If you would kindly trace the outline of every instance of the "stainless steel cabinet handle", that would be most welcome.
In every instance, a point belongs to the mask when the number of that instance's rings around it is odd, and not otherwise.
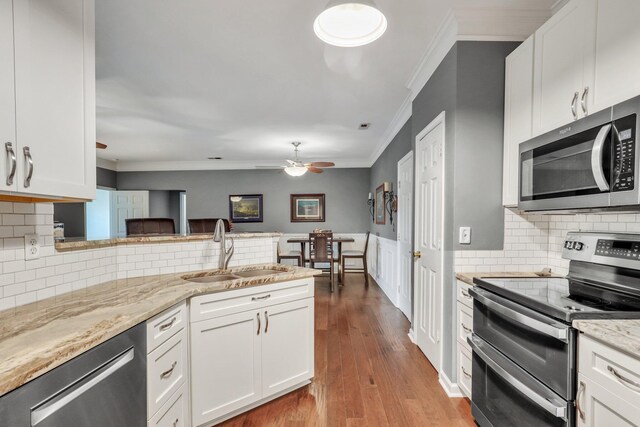
[[[589,91],[589,87],[587,85],[584,90],[581,99],[581,105],[583,113],[586,115],[588,114],[588,108],[586,102]]]
[[[605,141],[611,130],[612,124],[608,124],[603,126],[598,133],[594,142],[591,154],[591,165],[593,176],[600,191],[604,192],[609,190],[609,184],[606,179],[603,169],[603,150]]]
[[[619,374],[617,370],[611,366],[609,365],[607,368],[609,372],[615,376],[622,384],[626,386],[630,386],[635,388],[640,389],[640,384]]]
[[[261,328],[261,324],[260,313],[257,313],[258,326],[257,331],[257,335],[261,334],[260,333]]]
[[[571,111],[574,118],[575,119],[579,118],[578,117],[577,110],[577,102],[580,94],[578,93],[580,92],[575,92],[571,103]]]
[[[468,328],[465,324],[461,324],[462,327],[464,331],[468,333],[472,333],[472,329]]]
[[[27,145],[23,149],[23,151],[24,155],[29,167],[28,168],[28,173],[26,177],[25,176],[24,187],[26,188],[30,187],[30,182],[32,178],[34,170],[34,165],[32,157],[30,153],[30,149]]]
[[[10,142],[6,142],[5,147],[7,154],[11,161],[11,168],[9,173],[7,176],[6,185],[13,185],[13,181],[15,176],[16,170],[17,160],[15,152],[13,149],[13,144]]]
[[[179,420],[177,417],[176,419],[173,423],[173,427],[177,427],[179,424]]]
[[[464,367],[461,366],[462,373],[468,378],[471,378],[472,377],[471,374],[467,373],[467,372]]]
[[[464,297],[468,299],[472,299],[471,295],[466,291],[464,290],[462,290],[461,293],[463,296]]]
[[[582,381],[580,381],[579,386],[579,388],[576,397],[575,403],[576,409],[581,420],[585,421],[585,415],[580,403],[582,394],[583,394],[586,388],[586,384]]]
[[[476,300],[491,310],[518,323],[533,329],[540,333],[544,334],[564,342],[568,342],[568,332],[569,328],[565,327],[557,327],[551,324],[546,323],[509,308],[491,300],[480,294],[481,290],[472,290],[471,292]]]
[[[269,322],[268,312],[266,310],[264,313],[266,321],[265,330],[265,335],[268,332]]]
[[[486,364],[488,366],[506,382],[536,404],[554,416],[558,418],[566,419],[567,408],[564,406],[557,406],[525,385],[509,373],[480,349],[474,339],[467,340],[472,348],[474,353],[480,357]]]
[[[171,328],[177,319],[176,317],[173,317],[170,321],[161,325],[160,325],[159,329],[160,331],[164,331]]]
[[[129,362],[134,359],[134,348],[132,347],[127,350],[106,363],[69,387],[65,389],[65,391],[46,401],[31,412],[31,425],[35,426],[74,400],[105,379],[113,374]]]
[[[174,361],[171,366],[171,368],[161,373],[160,376],[161,379],[164,379],[168,377],[172,374],[174,370],[177,365],[177,361]]]
[[[266,300],[270,298],[271,296],[271,294],[269,294],[264,296],[258,297],[253,297],[252,296],[251,301],[255,301]]]

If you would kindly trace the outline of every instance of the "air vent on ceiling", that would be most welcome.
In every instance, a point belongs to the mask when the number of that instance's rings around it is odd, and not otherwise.
[[[222,160],[222,157],[218,156],[214,156],[216,157],[208,157],[209,160]]]
[[[359,130],[366,130],[370,128],[371,124],[372,123],[361,123],[359,126]]]

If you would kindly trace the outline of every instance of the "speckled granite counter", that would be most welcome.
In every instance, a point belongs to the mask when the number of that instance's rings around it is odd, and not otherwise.
[[[237,279],[214,283],[195,283],[186,281],[181,277],[202,275],[195,272],[117,280],[0,312],[0,396],[47,372],[89,349],[150,318],[168,308],[195,295],[218,292],[251,286],[256,286],[310,277],[320,274],[319,270],[274,264],[265,264],[234,268],[225,272],[235,272],[263,268],[276,269],[282,272],[264,276]]]
[[[213,234],[203,234],[181,235],[151,235],[126,237],[96,240],[76,240],[70,239],[60,242],[55,242],[55,249],[60,252],[64,252],[78,250],[94,249],[121,245],[154,243],[169,243],[210,240],[213,238]],[[274,232],[258,232],[254,233],[227,233],[226,235],[235,239],[262,238],[281,237],[284,233]]]
[[[540,276],[534,272],[470,272],[466,273],[456,273],[456,278],[461,281],[474,286],[473,279],[476,278],[531,278],[544,277],[544,276]],[[563,277],[558,275],[545,276],[547,277]]]
[[[600,341],[611,347],[630,354],[637,358],[640,353],[640,319],[632,320],[622,320],[624,319],[608,320],[574,320],[573,326],[584,334]]]

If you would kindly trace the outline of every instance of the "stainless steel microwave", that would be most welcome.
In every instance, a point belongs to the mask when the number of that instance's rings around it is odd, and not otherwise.
[[[566,126],[547,133],[519,145],[520,166],[518,208],[525,211],[567,210],[619,208],[640,209],[640,191],[638,180],[639,163],[637,134],[639,130],[640,96],[610,108],[590,115]]]

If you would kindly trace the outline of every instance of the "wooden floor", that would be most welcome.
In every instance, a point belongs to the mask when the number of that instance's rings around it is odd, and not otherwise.
[[[421,352],[408,338],[409,322],[399,310],[394,307],[374,281],[366,290],[361,275],[349,274],[345,284],[331,296],[327,277],[316,279],[315,312],[315,379],[307,386],[221,424],[226,427],[251,426],[438,426],[474,426],[467,399],[449,399],[439,385],[436,372]]]

